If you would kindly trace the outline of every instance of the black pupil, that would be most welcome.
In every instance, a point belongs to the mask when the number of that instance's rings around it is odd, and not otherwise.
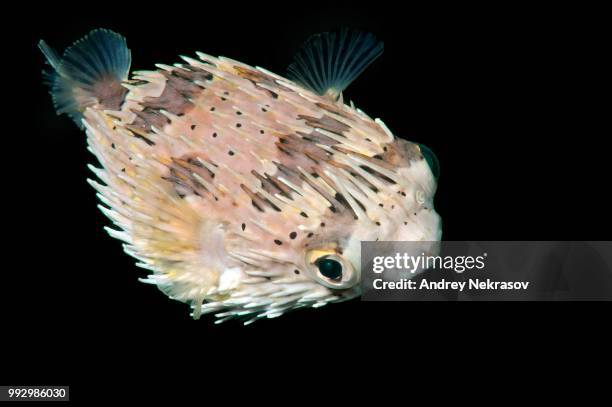
[[[331,259],[320,259],[317,263],[320,273],[324,276],[332,280],[337,280],[341,279],[342,275],[342,265],[338,261]]]

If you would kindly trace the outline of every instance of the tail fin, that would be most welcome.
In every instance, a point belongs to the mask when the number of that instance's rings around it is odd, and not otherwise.
[[[99,103],[109,109],[119,109],[127,91],[121,84],[128,76],[131,60],[131,53],[127,47],[125,38],[114,32],[104,29],[95,29],[66,49],[61,57],[41,39],[38,45],[53,70],[49,72],[42,71],[49,87],[57,114],[67,114],[82,128],[82,114],[85,108]]]

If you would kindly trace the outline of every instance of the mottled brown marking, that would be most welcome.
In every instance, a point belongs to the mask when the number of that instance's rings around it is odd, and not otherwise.
[[[132,124],[135,128],[140,128],[150,132],[152,126],[160,129],[169,122],[169,119],[157,110],[149,107],[145,107],[142,111],[133,110],[133,112],[137,117]]]
[[[190,66],[188,67],[183,67],[183,69],[176,69],[171,72],[176,76],[185,79],[188,81],[193,82],[197,81],[202,82],[209,81],[213,80],[214,76],[212,73],[202,68],[194,66]],[[199,84],[195,86],[200,86]]]
[[[115,77],[110,76],[101,79],[95,82],[93,92],[98,99],[99,103],[107,109],[112,110],[119,110],[124,100],[128,90],[124,87],[117,80]]]
[[[390,184],[395,184],[397,183],[385,175],[380,173],[371,167],[365,166],[367,165],[361,165],[360,168],[372,175]]]
[[[331,212],[337,212],[338,210],[343,208],[341,202],[335,199],[335,197],[330,194],[323,188],[321,186],[302,174],[300,174],[300,177],[303,182],[309,185],[319,193],[323,197],[329,202]],[[335,184],[331,183],[328,183],[329,186],[333,188]],[[312,171],[314,172],[318,170],[314,167],[313,167]]]
[[[280,194],[288,198],[291,198],[291,190],[276,178],[267,174],[261,175],[257,171],[253,170],[250,172],[261,182],[261,186],[263,190],[273,195]]]
[[[270,87],[273,87],[280,90],[288,92],[292,92],[292,90],[276,82],[275,78],[260,71],[254,70],[239,66],[232,67],[235,69],[238,75],[252,82],[256,86],[259,84],[264,84]]]
[[[170,72],[162,70],[158,71],[167,79],[162,94],[158,97],[145,97],[141,104],[144,108],[142,112],[134,111],[138,118],[132,124],[137,127],[142,128],[148,131],[154,126],[160,128],[167,123],[167,119],[158,111],[163,109],[178,116],[181,116],[189,112],[194,106],[190,100],[196,97],[204,88],[193,81],[199,80],[203,81],[209,78],[211,74],[204,70],[195,68],[192,70],[177,68]]]
[[[215,174],[206,168],[198,159],[199,157],[195,154],[188,154],[179,158],[175,157],[171,157],[172,162],[169,166],[169,176],[162,178],[172,183],[178,196],[182,198],[189,195],[204,196],[217,200],[214,191],[210,191],[198,181],[194,174],[195,173],[202,179],[208,182],[212,183]]]
[[[169,74],[168,72],[163,72],[167,79],[163,92],[159,97],[145,97],[141,105],[155,109],[163,109],[176,115],[187,113],[194,105],[187,99],[192,97],[202,89],[194,84],[183,79]]]
[[[343,132],[350,130],[350,127],[343,123],[327,115],[323,115],[322,117],[318,118],[310,116],[298,114],[298,119],[302,119],[305,120],[307,125],[318,128],[324,129],[337,134],[343,136]]]
[[[319,132],[313,130],[313,131],[309,133],[305,133],[298,131],[295,133],[298,135],[304,140],[316,144],[321,144],[331,146],[339,144],[339,142],[329,137],[324,135]]]
[[[277,142],[278,143],[275,143],[279,151],[280,151],[289,157],[293,157],[293,154],[289,149],[285,148],[284,147],[281,143]]]
[[[386,169],[390,171],[396,171],[396,166],[386,161],[384,156],[379,156],[378,158],[375,156],[372,157],[350,150],[338,145],[332,147],[332,149],[337,150],[344,153],[359,157],[373,165],[379,166]]]
[[[316,162],[323,161],[329,161],[331,155],[327,152],[313,143],[303,139],[302,137],[292,134],[279,136],[279,141],[275,143],[277,146],[282,151],[296,152],[307,156]]]
[[[400,166],[409,166],[411,161],[420,159],[421,155],[419,148],[416,144],[402,139],[396,139],[394,142],[386,145],[386,151],[382,154],[383,161],[395,167]]]
[[[347,172],[351,172],[352,170],[352,166],[342,163],[339,162],[334,160],[330,160],[329,163],[331,165],[337,168],[340,168],[346,170]]]
[[[281,163],[275,163],[278,170],[282,173],[283,177],[284,178],[285,178],[291,183],[295,185],[300,185],[302,177],[301,175],[302,174],[297,171]]]
[[[243,191],[249,196],[254,207],[263,213],[265,211],[264,207],[269,207],[279,212],[282,210],[274,204],[261,194],[258,192],[254,192],[244,184],[239,185]]]
[[[316,105],[322,109],[348,119],[352,119],[351,115],[347,113],[341,109],[336,106],[320,102],[317,102]]]

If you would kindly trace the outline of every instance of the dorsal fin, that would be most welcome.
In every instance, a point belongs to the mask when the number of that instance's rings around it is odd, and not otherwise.
[[[376,39],[372,34],[358,30],[345,29],[335,32],[327,32],[314,35],[308,39],[295,56],[293,61],[288,68],[288,78],[319,95],[326,95],[335,102],[340,97],[343,90],[370,64],[383,53],[384,43]]]

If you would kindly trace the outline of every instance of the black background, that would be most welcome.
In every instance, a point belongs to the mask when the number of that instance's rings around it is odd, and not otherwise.
[[[190,320],[188,306],[171,301],[153,287],[137,282],[145,274],[101,228],[109,223],[98,210],[94,191],[86,182],[94,157],[86,151],[85,137],[67,117],[57,117],[39,75],[44,61],[35,45],[40,38],[61,50],[93,28],[106,27],[125,35],[132,52],[132,69],[151,69],[154,63],[175,63],[179,54],[193,55],[196,50],[229,57],[282,74],[296,49],[310,34],[344,26],[367,29],[385,42],[385,52],[344,94],[370,115],[381,118],[397,136],[428,145],[437,155],[442,166],[435,206],[443,219],[446,240],[610,240],[609,155],[604,139],[610,136],[609,128],[598,127],[604,113],[602,72],[605,57],[598,41],[604,35],[597,11],[552,7],[395,7],[377,2],[365,5],[350,3],[216,3],[136,4],[107,2],[93,6],[40,6],[14,14],[19,27],[7,38],[17,45],[6,80],[11,90],[12,113],[3,158],[8,188],[4,191],[6,238],[10,241],[2,281],[2,320],[7,351],[3,363],[12,383],[70,383],[74,399],[88,399],[95,388],[95,376],[159,383],[160,375],[134,373],[147,366],[165,367],[164,379],[203,381],[230,376],[244,382],[249,375],[280,376],[316,365],[333,371],[355,364],[366,349],[387,350],[406,357],[434,343],[437,348],[460,353],[465,346],[485,347],[507,338],[547,353],[551,341],[534,332],[583,332],[603,325],[590,304],[546,303],[362,303],[357,300],[312,311],[301,311],[243,328],[238,322],[213,326],[212,319]]]

